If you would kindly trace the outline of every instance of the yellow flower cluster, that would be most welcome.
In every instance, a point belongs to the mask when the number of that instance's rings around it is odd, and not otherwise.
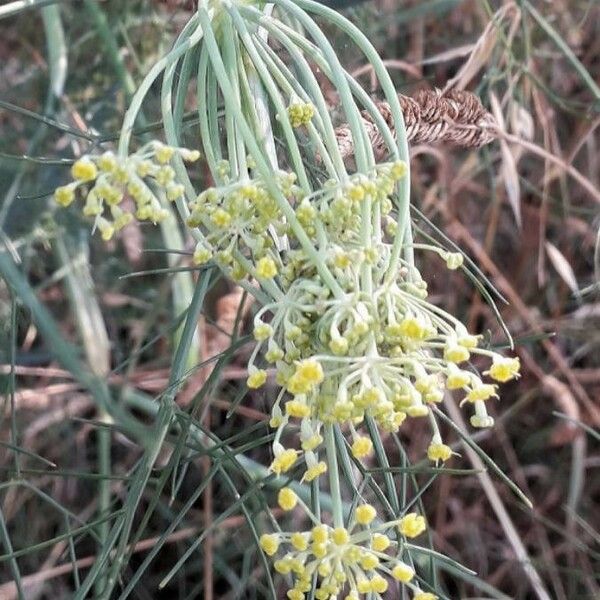
[[[427,598],[413,582],[416,570],[401,559],[402,543],[397,537],[415,538],[425,531],[425,522],[422,516],[412,512],[395,521],[374,525],[376,511],[370,504],[363,504],[358,506],[348,527],[331,527],[318,521],[310,531],[298,531],[290,533],[263,534],[260,539],[261,549],[269,556],[274,557],[283,549],[283,556],[275,560],[275,570],[283,575],[293,575],[294,584],[286,596],[291,600],[303,600],[307,592],[311,589],[313,578],[317,576],[318,586],[314,596],[319,600],[333,600],[342,594],[346,600],[355,600],[372,593],[383,594],[388,590],[391,581],[395,581],[409,586],[414,592],[414,598]],[[283,510],[288,511],[296,507],[299,501],[295,493],[289,488],[281,488],[277,501]]]
[[[322,441],[321,427],[334,423],[352,431],[351,455],[360,460],[368,458],[374,449],[370,438],[357,432],[366,418],[372,418],[382,431],[397,432],[406,419],[427,417],[432,423],[433,437],[426,454],[436,465],[450,460],[453,453],[440,437],[431,407],[440,403],[447,391],[461,391],[464,402],[475,407],[471,422],[474,427],[490,427],[494,421],[487,413],[486,402],[497,396],[497,385],[485,382],[467,364],[476,355],[492,360],[491,367],[484,374],[499,384],[519,376],[519,359],[507,358],[479,346],[479,337],[470,334],[458,320],[428,301],[427,286],[416,269],[402,264],[394,273],[387,270],[394,248],[384,239],[366,247],[361,240],[362,209],[367,201],[383,215],[392,211],[394,187],[407,171],[403,162],[380,164],[371,175],[355,174],[345,183],[327,182],[314,194],[304,197],[289,174],[277,174],[278,184],[295,208],[295,214],[308,236],[322,241],[320,253],[342,291],[335,298],[310,257],[305,254],[290,228],[285,227],[261,181],[204,192],[192,208],[192,225],[222,210],[229,216],[227,231],[219,233],[222,244],[234,239],[242,252],[241,239],[255,266],[253,275],[262,283],[274,279],[285,297],[263,307],[256,315],[253,334],[258,343],[249,361],[248,387],[255,389],[266,383],[266,371],[255,366],[262,348],[266,361],[273,366],[280,391],[272,407],[271,420],[277,445],[291,423],[299,426],[299,447],[280,457],[281,450],[276,451],[271,471],[284,474],[301,457],[307,465],[302,480],[311,481],[325,473],[328,465],[318,459],[317,450]],[[277,233],[287,234],[290,248],[274,253],[267,223],[270,217]],[[462,264],[462,254],[446,253],[447,266],[453,270]],[[369,271],[374,294],[363,292],[364,272]]]
[[[95,224],[102,236],[106,241],[135,218],[141,221],[161,222],[170,213],[162,206],[161,196],[172,202],[183,196],[184,187],[177,182],[175,172],[169,163],[176,154],[186,161],[191,162],[198,160],[200,156],[199,152],[182,148],[173,148],[155,141],[146,145],[133,155],[122,157],[108,151],[100,155],[85,156],[74,162],[71,171],[73,182],[55,189],[54,199],[61,207],[67,207],[75,201],[78,195],[84,198],[83,215],[95,218]],[[126,197],[130,197],[136,203],[134,214],[120,206]]]
[[[197,245],[193,258],[195,264],[203,264],[214,258],[225,272],[235,280],[239,280],[249,275],[263,281],[275,278],[284,265],[273,247],[275,238],[290,233],[275,198],[270,194],[264,181],[257,179],[243,182],[237,181],[228,182],[227,174],[224,186],[209,188],[189,203],[190,214],[186,223],[193,228],[199,228],[203,233],[203,239]],[[296,176],[292,173],[279,172],[272,176],[279,190],[291,204],[295,202],[302,196],[302,190],[295,184]]]
[[[295,296],[296,288],[307,282],[302,279],[288,291],[290,303],[279,306],[271,323],[267,325],[261,318],[269,307],[256,318],[254,335],[260,345],[267,346],[266,359],[275,364],[276,382],[293,398],[286,401],[284,412],[280,407],[281,393],[272,410],[272,423],[281,433],[292,419],[301,421],[301,441],[316,439],[322,424],[333,423],[353,427],[359,426],[367,416],[372,417],[383,431],[397,432],[407,418],[433,417],[430,407],[441,402],[447,389],[463,391],[463,402],[473,405],[476,411],[470,421],[474,427],[489,427],[494,421],[487,413],[486,402],[497,396],[497,385],[483,382],[477,373],[462,366],[475,355],[492,358],[492,366],[484,373],[499,383],[519,376],[518,358],[505,358],[491,351],[478,347],[479,340],[448,314],[427,302],[425,286],[417,282],[408,282],[400,278],[372,300],[350,292],[341,302],[318,296],[318,289],[311,295],[306,284]],[[439,439],[430,445],[427,454],[434,463],[451,459],[452,451]],[[367,458],[373,449],[368,438],[356,435],[351,449],[356,458]]]
[[[309,237],[317,239],[320,227],[326,231],[331,250],[327,259],[328,263],[341,271],[338,275],[343,280],[343,271],[355,263],[356,256],[365,252],[360,243],[362,215],[361,214],[363,203],[368,200],[375,204],[383,216],[388,215],[393,208],[392,196],[398,182],[406,173],[406,165],[401,161],[378,165],[371,175],[358,174],[351,176],[348,182],[342,184],[335,180],[326,181],[321,188],[299,202],[296,207],[296,215]],[[294,270],[307,266],[299,255],[298,260],[287,265],[290,272],[288,280],[293,281]],[[367,260],[375,260],[375,255],[366,255]]]

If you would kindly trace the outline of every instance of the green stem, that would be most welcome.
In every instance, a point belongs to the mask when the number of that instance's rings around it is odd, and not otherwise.
[[[341,492],[339,477],[339,470],[337,460],[337,451],[335,441],[334,424],[326,424],[324,430],[324,437],[326,448],[326,453],[330,488],[331,504],[334,527],[343,527],[344,523]]]
[[[206,276],[197,282],[181,336],[180,342],[176,350],[170,375],[167,390],[162,399],[154,430],[154,436],[148,444],[148,450],[142,459],[134,485],[127,498],[127,509],[124,516],[123,522],[120,526],[120,539],[110,569],[107,585],[103,593],[103,598],[109,598],[118,580],[118,576],[127,553],[126,548],[130,537],[136,510],[140,502],[152,470],[170,427],[175,409],[174,399],[183,379],[186,367],[187,359],[196,333],[198,317],[201,311],[209,285]]]
[[[218,163],[222,158],[221,144],[220,137],[216,128],[209,117],[211,113],[215,114],[217,109],[217,86],[213,72],[208,70],[209,60],[208,53],[204,44],[201,48],[198,66],[197,86],[196,93],[198,99],[204,98],[204,102],[198,102],[197,107],[201,141],[205,159],[214,179],[216,185],[222,183],[218,175]],[[217,117],[213,117],[213,122]]]
[[[163,71],[170,65],[177,62],[187,51],[199,42],[203,34],[202,26],[198,26],[198,19],[194,15],[184,28],[177,41],[173,49],[164,57],[156,63],[140,85],[132,99],[124,118],[120,136],[118,150],[120,155],[127,156],[129,151],[129,146],[135,123],[145,98],[153,84]]]
[[[277,113],[277,118],[283,130],[287,148],[290,154],[291,161],[295,172],[298,176],[301,186],[307,194],[312,191],[308,179],[294,131],[290,122],[285,105],[269,71],[255,47],[255,42],[251,38],[240,14],[232,5],[229,10],[236,28],[243,44],[267,91]]]

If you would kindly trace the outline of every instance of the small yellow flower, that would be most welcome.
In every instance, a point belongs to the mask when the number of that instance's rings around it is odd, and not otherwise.
[[[281,508],[286,511],[290,511],[294,509],[298,501],[298,497],[292,489],[288,487],[284,487],[279,491],[278,496],[278,503]]]
[[[248,388],[253,389],[257,389],[263,386],[267,379],[267,371],[260,369],[256,369],[250,373],[247,379],[247,384]]]
[[[308,359],[298,364],[296,370],[296,375],[312,384],[318,384],[322,382],[324,378],[323,370],[319,362],[313,359]]]
[[[218,207],[211,216],[211,220],[216,226],[220,228],[224,228],[228,227],[231,222],[231,215],[226,211]]]
[[[319,434],[315,434],[303,440],[301,444],[302,450],[307,451],[311,451],[315,450],[319,446],[320,446],[323,441],[323,437]]]
[[[429,415],[429,408],[421,403],[416,405],[410,406],[406,408],[406,413],[411,417],[423,417]]]
[[[428,592],[418,592],[413,598],[413,600],[438,600],[438,596]]]
[[[392,570],[392,576],[398,581],[403,583],[407,583],[411,581],[415,575],[415,571],[408,565],[400,561]]]
[[[413,538],[418,536],[426,530],[426,525],[424,517],[415,513],[409,513],[400,519],[398,527],[401,534],[409,538]]]
[[[339,338],[332,339],[329,343],[329,347],[333,354],[337,356],[343,356],[347,354],[349,346],[348,340],[343,337],[337,337]]]
[[[305,418],[311,416],[311,411],[310,407],[303,402],[296,400],[292,400],[285,403],[286,415],[293,417],[298,418]]]
[[[96,165],[88,158],[83,158],[76,161],[72,166],[71,173],[74,179],[78,181],[87,182],[95,180],[98,173]]]
[[[279,415],[274,415],[270,418],[269,422],[269,426],[272,428],[276,429],[282,425],[284,421],[284,420],[281,414],[277,414]]]
[[[310,550],[314,556],[318,559],[323,559],[327,554],[327,546],[325,543],[321,543],[313,542],[310,548]]]
[[[373,444],[370,438],[361,436],[355,439],[351,449],[354,457],[359,458],[363,458],[371,454],[373,448]]]
[[[379,575],[375,575],[370,581],[371,591],[378,593],[385,593],[388,588],[388,583],[383,577]]]
[[[459,344],[446,347],[444,351],[444,360],[457,364],[467,361],[470,357],[469,349],[462,345]]]
[[[118,164],[114,153],[107,151],[98,158],[97,163],[99,169],[104,172],[110,173],[114,172],[117,168]]]
[[[448,373],[446,381],[446,388],[450,390],[464,389],[471,381],[471,377],[469,373],[457,368],[455,368]]]
[[[192,260],[195,265],[202,265],[206,263],[211,260],[212,256],[211,251],[199,243],[196,247],[193,256]]]
[[[442,443],[434,443],[432,442],[429,446],[427,452],[428,457],[430,461],[436,462],[440,461],[444,462],[450,459],[453,453],[450,447]]]
[[[423,340],[429,335],[429,328],[420,320],[414,317],[406,316],[399,325],[399,330],[402,335],[413,340]]]
[[[65,186],[59,187],[55,190],[54,195],[55,200],[60,206],[65,207],[69,206],[75,199],[75,187],[72,185],[67,185]]]
[[[377,533],[373,535],[371,542],[371,548],[377,552],[385,552],[391,543],[389,537],[383,534]]]
[[[320,462],[313,466],[307,469],[302,479],[304,481],[310,482],[327,472],[327,465],[324,461],[320,461]]]
[[[295,372],[290,378],[287,384],[288,390],[294,395],[307,393],[316,385],[322,382],[324,378],[323,370],[319,362],[313,359],[308,359],[298,363]]]
[[[351,255],[348,252],[338,251],[335,255],[333,262],[336,267],[341,269],[345,269],[349,267],[352,263]]]
[[[347,194],[350,199],[354,201],[360,201],[364,199],[366,194],[364,186],[357,184],[352,184],[347,190]]]
[[[324,544],[329,540],[329,535],[327,527],[323,525],[317,525],[312,529],[311,533],[312,541],[319,544]]]
[[[293,127],[296,128],[309,123],[314,115],[314,106],[309,103],[293,103],[288,108],[288,116]]]
[[[344,545],[348,543],[350,539],[349,533],[346,528],[342,527],[337,527],[339,528],[334,529],[331,535],[331,539],[336,545],[340,546]]]
[[[493,363],[488,372],[483,373],[488,375],[493,379],[499,382],[504,383],[511,380],[511,379],[519,377],[520,367],[520,360],[518,357],[512,358],[495,355],[493,361]]]
[[[457,342],[459,345],[463,346],[468,349],[473,349],[477,347],[479,342],[479,336],[471,335],[466,333],[458,337]]]
[[[284,354],[283,350],[274,344],[265,354],[265,359],[270,363],[275,363],[283,358]]]
[[[393,431],[397,431],[400,426],[402,425],[406,418],[407,414],[401,411],[397,411],[393,413],[391,420],[391,424]]]
[[[270,468],[275,474],[279,475],[288,471],[293,467],[296,462],[297,458],[297,452],[292,449],[286,449],[281,452],[272,462]]]
[[[195,162],[200,159],[201,155],[200,151],[193,149],[192,150],[184,148],[180,148],[179,153],[184,161],[189,162]]]
[[[115,230],[114,226],[110,222],[100,216],[97,221],[97,225],[98,229],[101,233],[101,236],[104,241],[109,241],[113,237]]]
[[[393,163],[390,170],[390,175],[393,179],[398,180],[402,178],[406,175],[408,169],[406,164],[404,161],[398,160]]]
[[[136,173],[139,177],[144,178],[151,174],[154,170],[154,166],[152,162],[148,160],[140,160],[135,166]]]
[[[487,400],[492,397],[497,397],[496,390],[496,386],[492,384],[480,384],[475,387],[468,392],[465,400],[472,402],[483,401]]]
[[[256,273],[259,278],[266,279],[271,279],[276,276],[278,272],[277,267],[274,261],[271,257],[265,256],[259,260],[256,266]]]
[[[277,535],[271,534],[263,534],[260,538],[260,545],[262,549],[268,556],[272,556],[276,554],[279,547],[279,539]]]
[[[477,415],[473,415],[470,419],[471,425],[476,428],[488,428],[493,427],[494,423],[494,418],[488,415],[484,416]]]
[[[298,532],[294,532],[291,537],[290,541],[292,545],[297,551],[301,552],[305,551],[308,547],[308,539],[306,535],[302,533]]]
[[[363,525],[367,525],[371,523],[375,518],[377,514],[375,509],[372,505],[368,504],[360,505],[356,508],[355,516],[357,523]]]
[[[170,162],[173,157],[175,153],[175,149],[169,146],[161,144],[155,149],[155,157],[157,161],[161,164],[166,164]]]
[[[274,569],[279,573],[283,575],[287,575],[292,571],[292,566],[290,560],[286,559],[281,559],[274,562]]]
[[[184,196],[185,190],[184,185],[180,184],[169,183],[166,187],[166,192],[167,198],[171,203]]]
[[[258,341],[264,341],[273,335],[273,331],[272,327],[268,324],[262,322],[258,322],[254,327],[253,332],[253,337]]]

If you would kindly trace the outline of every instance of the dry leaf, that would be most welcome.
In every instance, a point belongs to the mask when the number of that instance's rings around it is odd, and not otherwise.
[[[579,287],[573,270],[569,262],[556,246],[546,240],[545,246],[547,253],[556,271],[575,295],[579,295]]]
[[[517,102],[512,102],[510,112],[510,124],[512,132],[516,135],[522,138],[530,141],[534,139],[535,129],[533,118],[530,112],[525,109],[522,105]]]
[[[513,23],[520,18],[520,11],[514,2],[510,2],[497,11],[494,15],[475,44],[469,57],[453,79],[446,84],[444,91],[452,89],[465,89],[472,80],[482,68],[486,66],[498,39],[498,29],[505,18],[510,17]]]
[[[500,176],[504,182],[505,187],[509,201],[517,223],[518,227],[521,228],[522,222],[520,196],[520,186],[517,168],[515,158],[505,139],[500,138],[500,142],[502,161],[500,172]],[[502,131],[506,133],[506,128],[499,102],[494,93],[490,93],[490,101],[492,112],[496,120],[498,128]]]

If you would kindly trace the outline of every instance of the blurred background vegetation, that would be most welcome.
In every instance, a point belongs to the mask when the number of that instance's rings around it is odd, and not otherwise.
[[[188,267],[190,246],[175,220],[163,228],[133,224],[107,245],[91,233],[91,224],[73,211],[56,210],[51,191],[66,180],[71,159],[100,146],[110,148],[133,90],[184,24],[194,3],[176,0],[85,0],[78,2],[3,2],[0,6],[0,416],[0,599],[101,597],[113,555],[100,564],[112,521],[126,511],[141,458],[140,436],[151,436],[154,400],[183,383],[176,400],[181,410],[133,511],[129,545],[117,549],[124,565],[113,598],[268,598],[272,592],[248,524],[265,522],[265,497],[254,483],[253,463],[235,463],[215,472],[204,441],[181,436],[181,431],[207,432],[228,452],[268,465],[268,405],[265,392],[248,394],[244,385],[244,319],[249,307],[237,290],[206,272],[202,311],[192,344],[197,356],[219,358],[217,365],[177,364],[179,376],[173,379],[173,356],[197,275]],[[498,426],[474,436],[479,444],[532,501],[529,511],[494,473],[484,474],[476,456],[461,448],[453,432],[461,473],[436,476],[414,472],[415,485],[425,490],[433,547],[478,572],[477,582],[457,577],[450,571],[429,574],[448,598],[600,599],[600,269],[599,242],[600,6],[592,0],[489,2],[485,0],[342,0],[333,4],[362,26],[387,62],[400,92],[409,95],[423,88],[444,87],[449,81],[478,93],[507,136],[478,151],[428,146],[412,147],[414,221],[423,234],[438,237],[440,230],[471,257],[506,301],[498,304],[524,366],[523,377],[505,388],[502,401],[493,407]],[[420,266],[436,301],[500,347],[508,342],[492,310],[469,281],[433,260]],[[416,426],[399,436],[409,457],[420,457],[428,441]],[[158,128],[158,90],[136,134],[141,139]],[[340,39],[336,46],[344,63],[355,73],[363,66]],[[102,407],[103,393],[125,414],[114,422]],[[85,365],[107,385],[96,390],[77,369]],[[87,596],[82,585],[95,564],[101,574]],[[188,146],[199,145],[192,114],[186,134]],[[393,438],[388,440],[392,463],[399,460]],[[370,73],[362,68],[364,85],[370,89]],[[162,592],[157,586],[174,569]]]

